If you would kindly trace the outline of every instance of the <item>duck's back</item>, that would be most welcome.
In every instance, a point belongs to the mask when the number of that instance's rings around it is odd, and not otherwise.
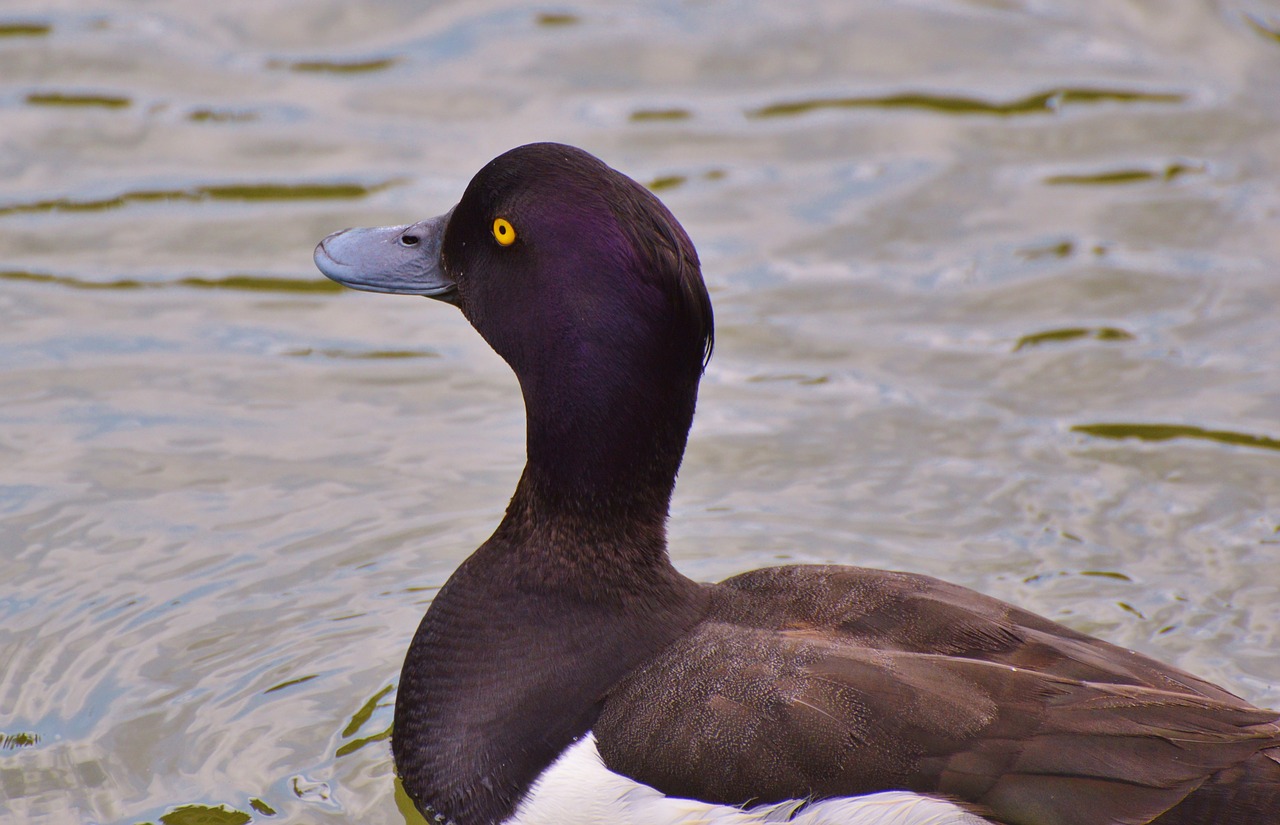
[[[614,688],[594,729],[608,767],[671,794],[730,804],[836,797],[897,788],[964,800],[1001,822],[1041,825],[1088,825],[1158,821],[1162,825],[1218,821],[1252,825],[1280,824],[1280,733],[1274,712],[1261,710],[1196,677],[964,588],[922,576],[850,567],[795,566],[757,570],[712,586],[712,608],[705,622]],[[1210,818],[1192,813],[1200,805]]]

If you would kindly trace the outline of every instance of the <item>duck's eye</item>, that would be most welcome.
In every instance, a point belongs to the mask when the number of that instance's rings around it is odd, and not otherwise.
[[[419,241],[418,235],[405,234],[400,237],[399,241],[402,245],[407,247],[416,245]]]
[[[492,234],[496,241],[502,246],[508,246],[515,242],[516,238],[516,233],[511,223],[506,218],[496,218],[492,225]]]

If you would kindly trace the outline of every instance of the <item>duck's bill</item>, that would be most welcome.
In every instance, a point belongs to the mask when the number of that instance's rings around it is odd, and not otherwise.
[[[395,294],[421,295],[456,304],[456,286],[444,271],[441,259],[441,244],[452,210],[444,215],[414,224],[401,226],[346,229],[327,236],[315,247],[314,260],[321,273],[332,280],[358,290]]]

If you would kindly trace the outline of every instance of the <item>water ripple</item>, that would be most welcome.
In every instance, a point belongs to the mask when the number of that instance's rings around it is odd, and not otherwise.
[[[754,118],[792,117],[823,110],[866,109],[912,109],[958,115],[985,115],[1008,116],[1052,113],[1070,105],[1108,103],[1143,103],[1176,104],[1185,101],[1186,95],[1170,92],[1160,93],[1135,90],[1090,88],[1060,88],[1005,102],[996,102],[974,97],[923,92],[912,92],[874,96],[822,97],[776,103],[748,111],[748,116]]]

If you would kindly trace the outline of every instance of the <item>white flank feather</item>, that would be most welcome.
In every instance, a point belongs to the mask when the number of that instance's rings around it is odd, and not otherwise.
[[[592,734],[588,734],[564,752],[551,767],[546,770],[505,825],[764,825],[768,823],[788,823],[792,825],[992,825],[988,821],[945,801],[900,791],[884,792],[858,797],[828,799],[806,805],[800,800],[743,808],[665,796],[656,790],[607,770],[599,754]]]

